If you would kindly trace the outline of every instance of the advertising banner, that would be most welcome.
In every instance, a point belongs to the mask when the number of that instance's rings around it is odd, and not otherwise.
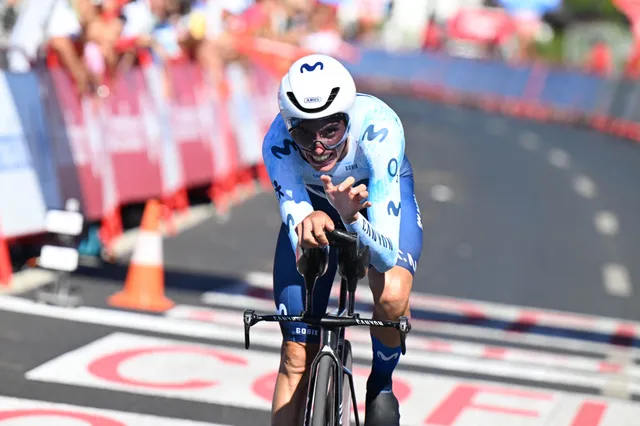
[[[10,237],[41,232],[44,228],[46,205],[27,139],[7,81],[5,73],[0,72],[0,133],[0,216],[2,220],[2,232],[5,237]]]

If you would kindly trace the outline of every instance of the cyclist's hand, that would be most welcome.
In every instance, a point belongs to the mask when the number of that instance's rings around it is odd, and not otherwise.
[[[325,234],[325,229],[332,231],[334,230],[334,224],[330,217],[325,212],[319,211],[314,211],[305,218],[296,228],[296,233],[298,237],[299,245],[304,248],[315,248],[328,246],[329,243]]]
[[[336,187],[332,182],[330,176],[322,175],[320,178],[324,184],[324,189],[328,199],[331,204],[338,212],[345,223],[353,223],[359,211],[372,205],[370,201],[365,201],[369,194],[368,193],[366,185],[361,184],[356,187],[351,187],[355,182],[355,178],[349,177]]]

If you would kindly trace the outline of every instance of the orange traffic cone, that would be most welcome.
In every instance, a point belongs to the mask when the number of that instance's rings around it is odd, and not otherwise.
[[[174,306],[174,302],[164,296],[164,280],[163,257],[162,236],[159,229],[162,207],[158,200],[149,200],[146,205],[138,237],[127,275],[123,290],[113,295],[108,299],[108,303],[113,306],[123,308],[157,312],[165,311]]]

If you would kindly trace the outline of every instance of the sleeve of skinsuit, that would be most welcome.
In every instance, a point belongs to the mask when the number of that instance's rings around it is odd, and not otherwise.
[[[357,233],[363,243],[370,247],[371,257],[371,264],[380,272],[385,272],[395,266],[397,260],[401,217],[400,168],[404,155],[405,142],[403,127],[397,115],[387,106],[383,104],[367,113],[360,145],[370,170],[370,175],[368,189],[369,195],[368,199],[373,205],[367,209],[368,220],[360,214],[357,221],[346,226],[349,231]]]
[[[294,228],[307,216],[314,211],[303,181],[302,173],[303,165],[297,148],[289,136],[282,119],[278,116],[271,126],[263,142],[262,154],[264,163],[278,199],[282,221],[287,224],[290,241],[295,253],[298,243],[298,239]]]

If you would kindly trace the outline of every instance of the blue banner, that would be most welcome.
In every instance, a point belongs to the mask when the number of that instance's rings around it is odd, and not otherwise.
[[[543,15],[548,12],[558,9],[562,5],[562,0],[498,0],[498,3],[511,14],[527,13],[533,13],[538,17]]]
[[[5,73],[5,78],[15,106],[17,114],[24,132],[24,137],[28,145],[33,163],[44,197],[45,202],[48,209],[59,209],[63,208],[56,171],[54,155],[51,148],[53,146],[49,136],[43,105],[41,101],[39,82],[37,76],[32,72],[27,73]]]
[[[2,222],[3,234],[10,237],[41,232],[44,230],[44,221],[46,209],[41,187],[27,140],[19,115],[4,72],[0,72],[0,137],[0,221]]]

